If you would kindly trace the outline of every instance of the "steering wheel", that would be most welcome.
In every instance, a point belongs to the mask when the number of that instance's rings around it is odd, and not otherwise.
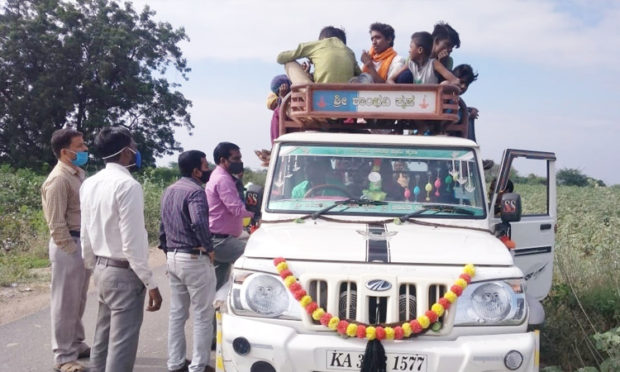
[[[312,196],[316,191],[319,191],[327,189],[335,190],[341,192],[345,196],[349,198],[350,198],[354,197],[352,195],[345,187],[337,185],[331,184],[322,184],[311,187],[304,195],[304,198],[308,198]]]

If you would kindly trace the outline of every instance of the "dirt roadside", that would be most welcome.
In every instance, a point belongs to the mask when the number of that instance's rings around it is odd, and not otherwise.
[[[6,324],[36,312],[49,305],[51,268],[33,269],[34,279],[27,283],[19,283],[10,287],[0,287],[0,325]],[[151,248],[149,252],[149,266],[152,268],[158,267],[165,264],[166,260],[163,252],[156,248]],[[92,278],[89,287],[89,292],[95,291],[95,287]]]

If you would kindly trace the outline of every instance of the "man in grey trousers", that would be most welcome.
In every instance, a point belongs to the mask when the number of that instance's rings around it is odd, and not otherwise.
[[[99,309],[92,351],[90,372],[129,372],[133,370],[137,352],[140,328],[143,320],[145,295],[148,289],[148,302],[147,311],[156,311],[160,309],[162,299],[148,264],[149,245],[144,219],[144,199],[141,185],[132,177],[128,169],[141,167],[141,156],[129,131],[122,127],[106,127],[100,131],[95,140],[95,144],[107,167],[85,181],[80,190],[82,216],[81,227],[81,240],[85,267],[95,267],[94,277],[98,292]]]
[[[52,345],[56,371],[83,371],[84,367],[76,359],[90,356],[90,349],[84,340],[84,330],[81,318],[84,312],[90,272],[84,266],[80,244],[80,209],[79,190],[85,174],[81,168],[88,160],[87,147],[84,143],[82,133],[70,128],[63,128],[52,133],[51,146],[58,162],[41,187],[42,205],[51,236],[49,243],[49,256],[52,266],[51,300],[50,307],[51,311]]]
[[[215,371],[208,363],[210,358],[210,350],[213,333],[214,301],[216,285],[216,277],[213,265],[214,255],[209,228],[209,219],[207,199],[202,186],[209,178],[211,172],[208,168],[205,152],[190,150],[179,155],[178,164],[182,178],[166,189],[161,202],[160,248],[166,252],[169,278],[171,290],[168,341],[168,358],[167,367],[170,372],[192,372]],[[185,359],[186,353],[185,324],[188,318],[190,306],[193,314],[193,354],[191,362]]]

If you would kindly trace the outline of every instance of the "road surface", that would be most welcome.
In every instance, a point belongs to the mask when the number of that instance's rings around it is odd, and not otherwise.
[[[51,348],[50,321],[50,310],[48,306],[35,313],[10,323],[0,326],[0,371],[15,372],[29,372],[52,371],[53,359]],[[144,318],[141,330],[137,357],[134,372],[167,372],[166,362],[167,358],[167,335],[169,295],[169,287],[165,272],[165,265],[159,264],[153,271],[163,298],[162,308],[154,313],[146,312]],[[94,335],[98,303],[95,290],[91,285],[89,291],[85,313],[83,319],[87,343],[91,346]],[[191,353],[191,316],[186,329],[186,337],[188,344],[188,353]],[[11,304],[2,304],[3,307]]]

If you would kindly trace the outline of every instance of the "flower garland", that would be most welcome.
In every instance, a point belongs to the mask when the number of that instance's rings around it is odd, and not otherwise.
[[[370,340],[399,340],[420,334],[434,324],[457,299],[470,282],[475,273],[475,268],[473,264],[464,265],[463,272],[442,298],[432,305],[431,309],[416,318],[393,327],[380,325],[375,326],[342,320],[321,308],[303,288],[289,269],[285,258],[275,258],[273,262],[286,287],[290,290],[294,297],[314,320],[346,337],[355,337]]]

